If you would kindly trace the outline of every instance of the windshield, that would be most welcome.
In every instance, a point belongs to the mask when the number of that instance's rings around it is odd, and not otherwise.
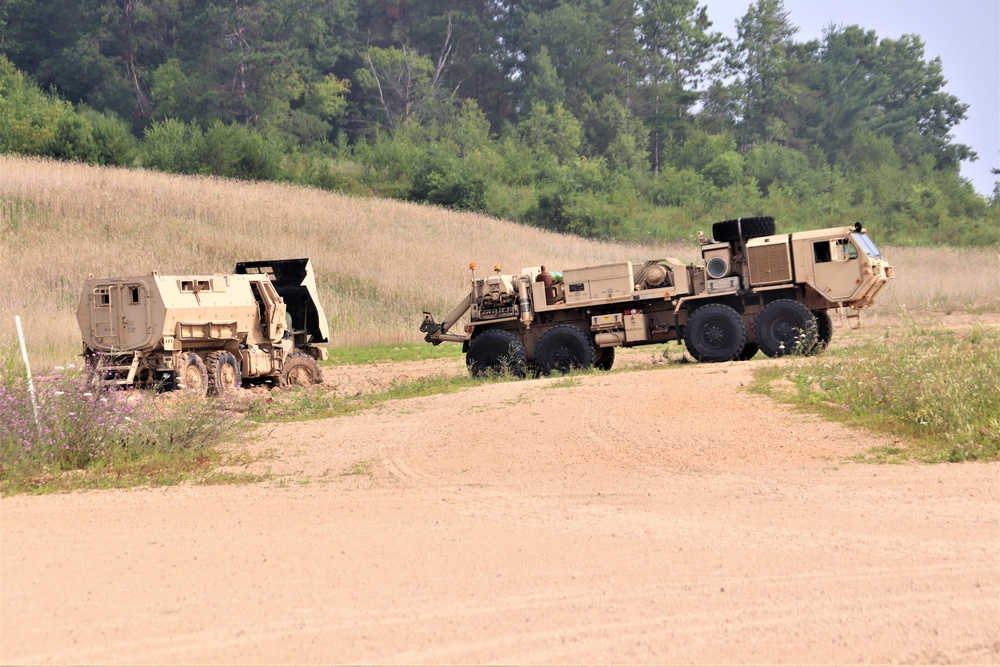
[[[869,257],[876,258],[880,258],[883,256],[871,239],[864,233],[853,233],[852,236],[856,242],[866,253]]]

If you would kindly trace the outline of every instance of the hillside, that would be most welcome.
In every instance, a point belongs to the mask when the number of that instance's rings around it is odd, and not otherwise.
[[[314,261],[321,298],[331,325],[333,345],[421,340],[418,330],[422,309],[449,310],[460,297],[472,261],[486,271],[499,262],[507,271],[541,263],[565,267],[644,257],[649,254],[694,256],[693,247],[643,248],[590,241],[481,216],[392,201],[351,197],[300,187],[170,175],[0,156],[0,214],[3,219],[0,270],[4,284],[13,286],[0,306],[3,336],[13,335],[13,316],[20,313],[29,331],[31,353],[53,361],[77,353],[79,336],[75,313],[81,282],[89,275],[132,275],[151,271],[228,273],[238,260],[275,257],[310,257]]]
[[[28,348],[38,365],[72,362],[79,349],[79,332],[75,314],[81,282],[89,275],[122,276],[156,271],[228,273],[238,260],[274,257],[311,257],[316,268],[318,287],[331,327],[333,346],[419,341],[421,311],[447,312],[462,295],[472,261],[481,273],[499,262],[508,272],[543,263],[557,268],[665,256],[694,260],[696,244],[663,246],[624,245],[586,240],[479,215],[387,200],[350,197],[304,187],[184,176],[0,156],[0,280],[9,287],[0,307],[0,335],[6,343],[14,338],[13,315],[21,315],[28,333]],[[892,249],[898,277],[877,305],[875,314],[921,311],[1000,311],[1000,271],[985,269],[968,274],[964,266],[1000,267],[993,250]],[[871,225],[873,238],[879,239],[877,222]]]

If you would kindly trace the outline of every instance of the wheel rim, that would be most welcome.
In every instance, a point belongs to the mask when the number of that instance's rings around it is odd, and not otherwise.
[[[229,388],[235,386],[236,378],[235,370],[231,364],[227,363],[220,368],[219,374],[222,387]]]
[[[702,339],[706,346],[712,349],[718,349],[726,343],[728,338],[724,329],[718,323],[713,323],[704,328]]]
[[[312,373],[304,365],[291,369],[288,375],[288,382],[292,385],[305,386],[312,383]]]
[[[193,364],[187,366],[184,372],[183,377],[185,388],[192,391],[200,391],[203,387],[203,378],[200,370]]]
[[[555,368],[563,372],[567,371],[576,366],[580,365],[576,355],[569,345],[562,343],[553,348],[552,355]]]

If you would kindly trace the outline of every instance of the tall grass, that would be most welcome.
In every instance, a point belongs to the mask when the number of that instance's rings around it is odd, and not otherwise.
[[[829,356],[793,360],[789,365],[765,367],[757,372],[757,389],[773,394],[772,381],[784,377],[792,382],[795,392],[775,394],[792,402],[802,404],[836,419],[903,437],[903,441],[871,452],[866,456],[881,460],[917,459],[931,462],[1000,458],[1000,329],[978,325],[962,331],[913,324],[888,329],[883,336],[859,348],[829,352]]]

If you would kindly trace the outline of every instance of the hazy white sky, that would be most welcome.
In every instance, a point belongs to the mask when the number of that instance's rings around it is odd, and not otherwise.
[[[835,0],[783,0],[790,22],[800,29],[794,39],[801,42],[822,38],[824,28],[831,24],[858,25],[867,30],[874,30],[879,38],[897,39],[904,34],[918,34],[925,44],[925,61],[941,57],[946,91],[968,106],[967,119],[952,129],[955,141],[969,145],[980,156],[976,162],[962,164],[962,175],[971,180],[980,194],[991,197],[997,176],[991,174],[991,168],[1000,166],[1000,0]],[[702,0],[715,30],[735,38],[735,23],[749,8],[752,0]]]

